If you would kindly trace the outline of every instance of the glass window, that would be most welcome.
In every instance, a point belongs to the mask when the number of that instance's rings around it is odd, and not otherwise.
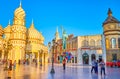
[[[102,41],[101,43],[101,41],[103,40],[97,40],[97,46],[101,46]]]
[[[84,40],[83,42],[82,40],[82,46],[88,46],[88,41]]]
[[[92,46],[95,46],[95,41],[92,39],[90,42],[91,47]]]
[[[111,40],[111,46],[112,48],[116,48],[116,40],[117,39],[113,38]]]
[[[108,49],[110,45],[109,39],[106,39],[106,48]]]
[[[112,59],[113,61],[117,61],[117,54],[112,54]]]

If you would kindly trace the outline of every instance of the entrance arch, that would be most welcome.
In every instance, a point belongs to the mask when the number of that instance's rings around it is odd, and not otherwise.
[[[112,54],[112,61],[117,61],[117,54]]]
[[[85,52],[82,56],[83,60],[83,64],[89,64],[89,55],[86,53]]]
[[[91,60],[94,61],[92,60],[96,60],[96,55],[94,54],[91,55]]]

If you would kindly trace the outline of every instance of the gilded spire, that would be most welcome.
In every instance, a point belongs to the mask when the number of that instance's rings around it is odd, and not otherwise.
[[[9,19],[8,25],[10,25],[10,21]]]
[[[112,12],[110,8],[108,10],[108,16],[112,16]]]
[[[22,5],[21,0],[20,1],[20,7],[22,7]]]
[[[58,27],[56,29],[55,38],[56,42],[59,38],[60,40],[59,36]]]
[[[56,33],[58,33],[58,26],[56,29]]]
[[[31,27],[29,28],[34,28],[34,23],[32,18],[32,20]]]
[[[15,10],[14,15],[14,20],[13,24],[19,25],[23,25],[24,27],[25,23],[25,12],[22,7],[21,0],[20,3],[19,7]]]

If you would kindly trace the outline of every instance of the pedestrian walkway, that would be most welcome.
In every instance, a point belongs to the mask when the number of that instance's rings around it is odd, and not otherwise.
[[[63,70],[62,64],[58,65],[60,64],[56,64],[54,65],[55,73],[56,74],[51,74],[50,72],[51,68],[51,64],[48,64],[48,65],[37,67],[34,65],[19,65],[21,66],[17,65],[15,72],[14,70],[10,72],[10,73],[9,75],[8,71],[4,71],[3,68],[4,67],[0,65],[0,79],[7,79],[7,78],[10,74],[11,79],[119,79],[120,72],[120,68],[109,68],[105,69],[107,70],[106,74],[108,75],[104,76],[101,77],[100,73],[98,73],[98,75],[93,72],[91,75],[90,69],[91,71],[91,66],[75,66],[68,64],[66,68],[66,70]]]

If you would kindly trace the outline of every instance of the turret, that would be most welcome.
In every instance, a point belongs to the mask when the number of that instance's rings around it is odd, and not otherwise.
[[[60,39],[58,30],[58,26],[56,29],[55,38],[56,43],[57,41],[58,40]]]
[[[18,25],[23,25],[24,27],[25,23],[25,11],[23,10],[21,2],[20,1],[20,6],[15,10],[14,15],[14,20],[13,24]]]
[[[118,54],[119,52],[120,40],[119,42],[120,38],[120,25],[119,27],[120,21],[119,20],[115,18],[112,14],[112,11],[109,7],[107,14],[108,15],[106,19],[103,23],[103,28],[104,32],[103,33],[105,38],[103,39],[105,39],[106,53],[107,57],[107,61],[110,61],[117,60],[117,57],[112,57],[115,56],[119,56],[120,58],[120,54]]]

